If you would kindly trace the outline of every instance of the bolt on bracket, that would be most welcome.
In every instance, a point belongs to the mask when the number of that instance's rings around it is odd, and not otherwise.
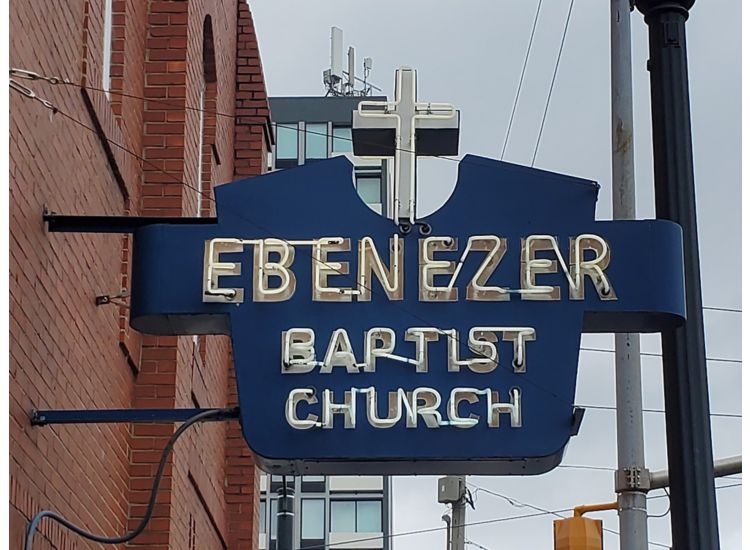
[[[637,491],[648,492],[650,489],[650,472],[648,468],[632,467],[620,468],[615,473],[615,492],[618,493],[632,491]]]

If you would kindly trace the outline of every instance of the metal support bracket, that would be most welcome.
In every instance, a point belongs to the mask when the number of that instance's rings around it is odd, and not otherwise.
[[[128,308],[129,306],[126,300],[130,297],[129,291],[128,293],[126,289],[123,289],[122,291],[116,294],[110,295],[99,295],[95,297],[95,305],[98,306],[112,304]]]
[[[216,411],[222,413],[208,419],[206,421],[221,421],[239,419],[239,407],[231,408],[190,408],[168,409],[110,409],[88,410],[32,410],[30,417],[32,426],[45,426],[55,424],[85,424],[108,423],[170,423],[183,422],[200,413],[208,411]]]
[[[43,221],[47,223],[48,231],[55,232],[102,233],[133,233],[138,229],[142,227],[155,224],[210,225],[218,223],[218,219],[214,217],[187,217],[127,216],[93,216],[63,215],[48,211],[45,206],[43,213]]]
[[[615,471],[615,493],[634,491],[648,492],[650,489],[650,472],[648,468],[632,467],[627,467]]]

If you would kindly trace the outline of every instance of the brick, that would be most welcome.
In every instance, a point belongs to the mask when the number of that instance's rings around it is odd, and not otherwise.
[[[237,404],[234,374],[229,372],[229,340],[223,336],[201,337],[199,351],[200,376],[193,376],[192,337],[143,337],[129,327],[123,308],[95,308],[91,297],[129,284],[132,242],[121,235],[50,235],[37,222],[42,203],[58,211],[91,214],[158,215],[195,215],[195,192],[181,182],[195,176],[198,154],[204,155],[203,187],[262,172],[267,148],[263,135],[268,129],[266,93],[252,19],[246,3],[235,0],[203,0],[195,10],[184,0],[113,0],[111,96],[90,92],[93,109],[89,111],[80,96],[64,88],[49,87],[49,98],[81,121],[95,117],[109,138],[146,158],[145,163],[116,148],[114,162],[125,184],[116,182],[98,136],[58,118],[39,117],[39,107],[16,95],[10,96],[10,398],[10,547],[20,547],[25,523],[38,509],[51,508],[99,532],[122,532],[136,525],[143,512],[160,454],[175,426],[150,424],[97,427],[62,427],[54,433],[29,429],[27,415],[30,408],[137,407],[171,408],[192,406],[191,394],[206,405]],[[190,516],[201,522],[193,548],[257,548],[257,478],[253,459],[236,424],[221,424],[190,430],[171,455],[152,521],[132,545],[157,550],[189,548],[187,530]],[[47,67],[50,73],[80,73],[83,82],[96,87],[101,80],[101,0],[54,1],[46,4],[43,19],[33,3],[10,0],[10,58],[21,67]],[[203,151],[195,151],[198,116],[184,109],[197,98],[196,75],[203,75],[201,29],[205,14],[212,14],[218,81],[206,86]],[[80,547],[82,541],[52,523],[42,525],[43,547],[70,549]],[[243,112],[241,120],[217,116],[210,111],[232,104]],[[222,156],[222,165],[213,165],[209,143],[214,143]],[[216,206],[206,199],[200,207],[207,214]],[[63,181],[52,176],[61,172],[77,174]],[[223,540],[219,540],[207,517],[215,521]],[[237,77],[250,77],[238,93]]]

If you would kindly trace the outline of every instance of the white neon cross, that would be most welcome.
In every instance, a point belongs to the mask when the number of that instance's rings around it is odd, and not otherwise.
[[[384,124],[380,128],[395,128],[395,144],[393,190],[392,194],[394,219],[408,219],[413,225],[416,217],[416,130],[420,128],[440,128],[434,122],[442,120],[448,121],[456,118],[456,110],[452,104],[444,103],[416,102],[416,69],[401,66],[396,72],[395,102],[363,101],[359,103],[358,114],[362,117],[380,118]]]

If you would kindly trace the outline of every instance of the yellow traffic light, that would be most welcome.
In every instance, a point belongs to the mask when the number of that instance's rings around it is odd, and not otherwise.
[[[554,521],[554,550],[603,550],[603,538],[602,521],[583,517],[572,517]]]

